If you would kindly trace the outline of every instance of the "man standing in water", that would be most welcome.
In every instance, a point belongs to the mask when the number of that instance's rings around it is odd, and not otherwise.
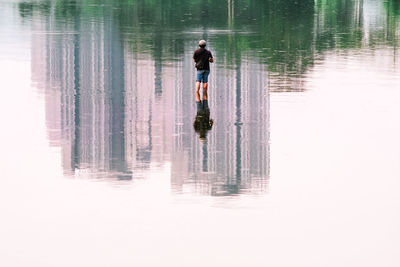
[[[214,61],[211,52],[205,48],[206,44],[206,40],[199,40],[199,49],[195,50],[193,57],[197,71],[196,82],[196,102],[199,106],[201,103],[199,91],[201,83],[203,83],[203,104],[204,108],[208,108],[207,88],[208,86],[208,76],[210,72],[210,67],[209,63]]]

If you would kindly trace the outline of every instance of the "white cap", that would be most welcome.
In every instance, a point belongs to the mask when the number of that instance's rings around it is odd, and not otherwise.
[[[206,41],[204,40],[200,40],[199,42],[199,46],[206,46]]]

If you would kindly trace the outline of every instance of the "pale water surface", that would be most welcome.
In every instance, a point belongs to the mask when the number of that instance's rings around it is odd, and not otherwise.
[[[0,80],[3,87],[0,108],[1,129],[0,134],[0,257],[2,266],[333,266],[400,266],[400,117],[400,5],[399,1],[274,1],[148,1],[144,0],[94,1],[23,1],[1,0],[0,7]],[[194,97],[195,72],[192,55],[199,39],[206,39],[216,61],[212,66],[209,87],[210,118],[215,122],[211,129],[196,132],[193,126],[196,116]]]

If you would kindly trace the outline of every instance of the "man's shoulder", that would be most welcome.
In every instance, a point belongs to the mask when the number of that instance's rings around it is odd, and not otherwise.
[[[212,57],[212,55],[211,51],[208,50],[204,48],[198,48],[198,49],[194,51],[194,56],[207,56]]]

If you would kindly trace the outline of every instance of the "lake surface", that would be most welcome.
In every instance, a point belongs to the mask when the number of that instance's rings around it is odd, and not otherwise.
[[[376,266],[400,266],[400,117],[400,2],[396,0],[310,1],[206,1],[88,0],[31,1],[1,0],[0,5],[0,78],[3,88],[0,103],[0,160],[0,258],[4,266],[322,266]],[[200,39],[205,39],[216,61],[211,66],[208,91],[211,127],[195,128],[196,121],[206,119],[197,115],[195,99],[195,69],[192,57]]]

